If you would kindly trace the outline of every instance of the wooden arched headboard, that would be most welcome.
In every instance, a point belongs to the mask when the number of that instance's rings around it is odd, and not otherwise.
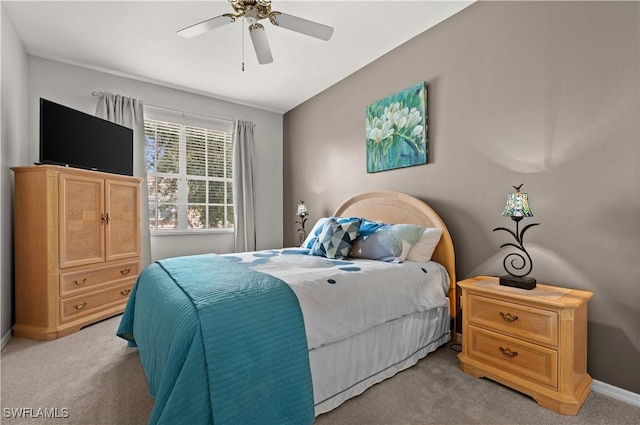
[[[414,224],[426,227],[439,227],[444,231],[431,259],[444,266],[448,273],[450,281],[448,297],[450,301],[450,317],[455,320],[457,309],[455,263],[455,256],[453,244],[450,233],[440,216],[424,201],[404,193],[392,191],[377,191],[358,194],[344,201],[334,212],[334,216],[351,217],[362,217],[372,221],[378,221],[391,224]]]

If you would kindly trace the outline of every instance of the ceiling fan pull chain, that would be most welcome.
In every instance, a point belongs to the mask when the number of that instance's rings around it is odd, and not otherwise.
[[[242,38],[241,36],[242,44],[241,50],[242,52],[242,72],[246,71],[245,70],[245,68],[244,57],[245,57],[244,52],[244,47],[245,43],[244,40],[244,36],[245,30],[244,32],[245,21],[246,20],[242,19],[242,26],[241,24],[242,32]]]

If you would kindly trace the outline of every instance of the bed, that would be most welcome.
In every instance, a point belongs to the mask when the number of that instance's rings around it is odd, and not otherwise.
[[[375,384],[409,367],[451,339],[455,328],[455,259],[451,237],[444,223],[434,210],[421,200],[400,192],[379,191],[359,194],[348,199],[334,211],[333,217],[358,217],[358,226],[364,221],[442,229],[441,235],[429,261],[381,261],[364,258],[336,258],[310,255],[308,246],[224,255],[210,254],[162,260],[147,267],[138,278],[117,333],[138,348],[151,393],[156,400],[149,423],[217,423],[284,423],[299,424],[312,423],[315,416],[331,410]]]

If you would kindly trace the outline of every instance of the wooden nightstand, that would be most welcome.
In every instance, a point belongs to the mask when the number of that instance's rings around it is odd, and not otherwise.
[[[470,375],[489,378],[530,396],[543,406],[561,414],[576,415],[590,391],[591,378],[587,371],[587,302],[594,295],[589,292],[538,284],[536,288],[529,290],[500,286],[496,277],[479,276],[458,282],[462,290],[461,303],[463,313],[462,336],[462,352],[458,355],[461,369]]]

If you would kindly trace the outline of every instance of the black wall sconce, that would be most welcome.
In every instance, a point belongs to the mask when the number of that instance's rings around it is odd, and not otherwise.
[[[530,228],[541,223],[535,223],[529,224],[519,231],[519,222],[526,217],[534,217],[529,206],[528,194],[520,192],[522,185],[513,187],[516,193],[510,193],[507,197],[505,208],[502,215],[509,217],[516,222],[516,228],[515,232],[504,227],[499,227],[492,230],[503,230],[511,234],[514,238],[516,243],[511,242],[501,245],[500,248],[509,246],[515,248],[521,252],[513,252],[509,254],[504,258],[503,265],[508,275],[501,276],[499,281],[500,285],[506,286],[517,287],[523,289],[532,289],[536,287],[536,279],[528,276],[533,267],[531,258],[523,244],[523,238],[526,231]]]
[[[295,223],[299,224],[300,228],[298,229],[299,237],[299,243],[302,244],[305,240],[307,236],[305,228],[305,224],[307,220],[307,217],[309,214],[307,207],[302,200],[301,200],[297,207],[297,211],[296,215],[300,218]]]

